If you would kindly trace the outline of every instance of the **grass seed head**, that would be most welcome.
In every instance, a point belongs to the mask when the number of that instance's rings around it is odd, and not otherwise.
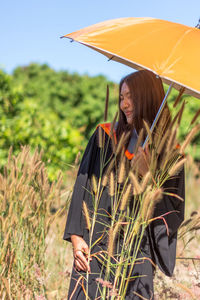
[[[127,243],[130,243],[132,239],[134,239],[136,235],[138,235],[140,229],[141,223],[141,217],[139,216],[135,221],[135,222],[131,231],[130,232],[128,237],[127,238]]]
[[[159,188],[152,192],[150,199],[151,198],[149,203],[150,205],[148,210],[146,216],[144,216],[146,220],[148,220],[152,218],[153,216],[154,210],[156,205],[162,198],[163,192],[162,188]]]
[[[179,111],[178,117],[177,124],[180,125],[183,114],[183,113],[185,106],[185,101],[184,101],[181,106],[180,110]]]
[[[104,175],[102,179],[102,182],[101,183],[104,188],[107,184],[108,182],[108,176],[106,175]]]
[[[199,109],[194,116],[190,124],[191,125],[193,125],[196,121],[200,114],[200,109]]]
[[[87,205],[85,201],[83,201],[83,210],[86,222],[87,229],[90,230],[91,226],[90,218],[89,213],[89,211]]]
[[[166,153],[169,153],[170,152],[176,147],[177,143],[176,137],[177,133],[177,127],[174,129],[173,129],[169,137],[169,138],[166,149]]]
[[[185,89],[183,86],[180,90],[178,95],[174,103],[173,107],[175,108],[180,101],[185,90]]]
[[[168,129],[165,133],[164,135],[159,142],[157,147],[156,151],[158,155],[162,153],[160,152],[162,152],[164,147],[166,144],[166,142],[169,136],[169,134],[171,130]]]
[[[103,136],[104,134],[102,129],[100,125],[98,128],[98,144],[99,148],[103,148],[104,145],[103,140]]]
[[[125,210],[127,204],[131,193],[132,186],[133,185],[129,184],[124,193],[121,201],[120,210],[123,211]]]
[[[94,174],[93,176],[92,174],[91,182],[92,180],[92,188],[95,195],[97,194],[98,187],[97,183],[97,179]]]
[[[182,154],[184,153],[185,149],[187,146],[192,140],[196,134],[198,131],[199,133],[200,128],[200,124],[198,124],[190,131],[181,147],[180,152]]]
[[[114,172],[111,172],[109,178],[109,194],[112,198],[114,196],[115,192],[115,183]]]
[[[152,134],[149,126],[145,120],[143,120],[143,122],[145,126],[146,131],[149,139],[149,143],[152,144]]]
[[[187,159],[185,158],[182,159],[176,163],[172,165],[172,166],[169,171],[169,176],[174,176],[178,174],[182,168]]]
[[[123,157],[120,162],[118,174],[118,183],[122,184],[124,181],[126,174],[125,159],[124,157]]]
[[[139,183],[138,179],[136,177],[133,172],[130,172],[129,175],[131,181],[133,186],[133,194],[136,195],[140,194],[142,192],[142,188],[140,184]]]
[[[141,216],[142,220],[146,221],[148,212],[149,208],[150,210],[151,194],[149,193],[147,193],[144,198],[142,205],[141,212]]]
[[[142,192],[146,189],[147,185],[148,185],[151,178],[151,173],[149,170],[145,175],[142,180],[141,187]]]
[[[120,153],[121,153],[122,149],[124,148],[125,140],[126,135],[124,131],[121,136],[118,144],[116,150],[116,154],[115,152],[116,156]]]

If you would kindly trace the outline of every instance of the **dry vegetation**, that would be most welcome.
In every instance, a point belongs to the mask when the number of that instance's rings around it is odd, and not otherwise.
[[[45,240],[48,234],[54,220],[57,219],[62,210],[61,205],[61,200],[66,194],[65,190],[61,190],[62,179],[60,175],[57,182],[49,183],[46,169],[42,160],[42,152],[36,151],[31,155],[29,147],[23,147],[21,151],[17,157],[12,155],[12,149],[10,149],[7,163],[0,177],[0,250],[0,299],[32,299],[42,297],[46,295],[46,271],[45,260],[46,244]],[[67,200],[65,197],[65,203],[67,204]],[[56,210],[57,206],[60,209]]]
[[[67,299],[67,294],[72,263],[72,251],[70,243],[66,243],[62,239],[66,218],[67,206],[76,172],[74,169],[68,173],[68,183],[66,189],[61,188],[61,177],[55,185],[48,182],[45,167],[41,160],[41,153],[36,152],[31,156],[29,148],[23,148],[20,154],[15,159],[10,152],[8,162],[1,176],[1,217],[0,221],[1,231],[1,241],[0,294],[1,299]],[[161,272],[157,271],[155,281],[156,299],[198,299],[200,292],[200,259],[198,230],[200,225],[199,218],[200,170],[190,157],[186,166],[186,219],[191,220],[179,232],[180,238],[178,244],[176,269],[172,279],[164,276]]]

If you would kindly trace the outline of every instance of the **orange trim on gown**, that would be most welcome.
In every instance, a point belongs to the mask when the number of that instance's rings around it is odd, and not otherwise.
[[[100,124],[96,127],[99,127],[100,126],[107,134],[108,135],[111,137],[111,123],[102,123],[104,124]],[[128,149],[125,151],[125,155],[130,161],[134,156],[134,154],[129,152]],[[115,143],[116,141],[116,133],[114,129],[114,133]]]

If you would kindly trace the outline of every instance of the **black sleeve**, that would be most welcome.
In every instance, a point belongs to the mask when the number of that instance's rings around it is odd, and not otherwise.
[[[98,181],[100,175],[102,162],[101,160],[102,154],[102,150],[106,157],[106,161],[110,158],[111,150],[109,146],[110,150],[106,150],[110,144],[110,139],[106,133],[105,138],[103,142],[105,147],[101,148],[100,149],[98,140],[99,130],[98,126],[90,139],[85,151],[82,159],[73,191],[71,202],[68,213],[63,239],[69,241],[71,241],[70,235],[75,234],[83,237],[85,226],[85,222],[84,217],[82,213],[82,205],[84,200],[87,203],[88,207],[93,207],[92,202],[92,197],[90,192],[91,188],[91,178],[94,174]]]
[[[165,214],[164,219],[166,220],[167,226],[166,225],[162,219],[158,219],[152,222],[149,227],[151,239],[152,249],[154,260],[161,270],[168,276],[172,276],[175,264],[176,258],[177,231],[184,218],[185,196],[185,186],[184,169],[182,169],[179,174],[175,177],[169,180],[167,180],[163,186],[164,191],[175,194],[181,197],[184,200],[182,201],[173,196],[164,195],[162,200],[157,204],[154,213],[154,217],[158,217]],[[168,234],[167,232],[167,228],[168,226]]]
[[[90,139],[83,156],[79,169],[76,181],[74,187],[71,202],[68,213],[65,229],[63,239],[71,242],[70,235],[73,234],[83,236],[83,231],[82,208],[82,203],[85,196],[86,191],[88,187],[88,180],[89,174],[93,164],[94,160],[97,155],[98,149],[96,139],[96,130]]]

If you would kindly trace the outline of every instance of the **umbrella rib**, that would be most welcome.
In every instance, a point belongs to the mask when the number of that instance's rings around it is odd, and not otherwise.
[[[115,56],[113,56],[109,58],[108,61],[109,61],[113,60]]]

